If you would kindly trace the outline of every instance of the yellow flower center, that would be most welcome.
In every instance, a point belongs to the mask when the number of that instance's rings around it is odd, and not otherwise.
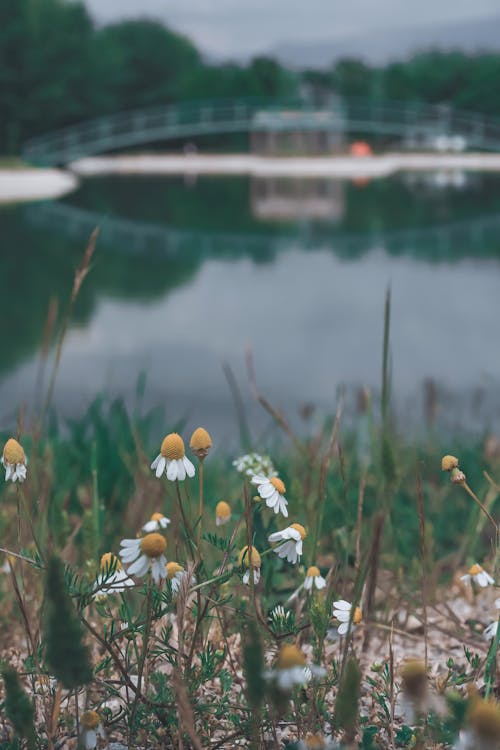
[[[204,428],[200,427],[193,432],[190,441],[190,446],[193,451],[204,450],[208,450],[212,445],[212,441],[210,436],[208,432]]]
[[[284,495],[286,491],[286,488],[284,482],[280,479],[276,477],[272,477],[269,481],[278,492],[280,495]]]
[[[3,456],[5,463],[14,464],[24,464],[26,459],[25,458],[25,454],[23,449],[19,442],[13,438],[10,438],[6,443],[4,447]]]
[[[100,719],[99,714],[95,711],[87,711],[82,714],[81,719],[81,724],[84,729],[90,729],[88,730],[96,729],[100,723]]]
[[[252,546],[252,547],[245,546],[241,550],[238,556],[238,564],[247,567],[260,568],[261,564],[261,558],[260,554],[256,548]]]
[[[292,644],[286,644],[281,647],[278,657],[278,661],[277,663],[279,669],[287,669],[295,667],[302,667],[306,665],[306,660],[304,655],[298,647]]]
[[[169,579],[172,580],[177,573],[183,571],[184,569],[181,565],[174,561],[173,561],[166,563],[166,568],[167,574]]]
[[[164,438],[161,447],[161,455],[168,459],[173,460],[183,459],[185,452],[184,440],[176,433],[171,433]]]
[[[353,624],[356,625],[360,623],[362,619],[362,612],[360,607],[359,606],[355,608],[354,614],[352,620]]]
[[[442,464],[442,471],[450,471],[454,468],[458,467],[458,463],[459,463],[457,458],[451,455],[445,455],[442,459],[441,466]]]
[[[122,566],[120,561],[112,552],[107,552],[102,555],[100,562],[100,567],[101,571],[105,571],[111,569],[112,567],[116,570],[120,570]]]
[[[468,572],[470,576],[475,576],[484,571],[483,570],[483,569],[479,564],[475,563],[470,567]]]
[[[307,534],[305,528],[301,525],[297,523],[293,523],[292,525],[291,523],[291,529],[292,528],[299,532],[300,535],[302,540],[304,540]]]
[[[164,515],[162,513],[156,512],[151,515],[151,521],[161,521],[164,517]]]
[[[141,540],[140,544],[142,552],[148,557],[153,558],[159,557],[165,552],[167,545],[165,538],[160,534],[155,532],[146,535]]]
[[[228,503],[224,501],[219,501],[216,507],[216,518],[227,519],[231,516],[231,511],[230,507]]]
[[[316,577],[320,576],[320,572],[317,566],[312,566],[308,568],[306,575],[306,577]]]

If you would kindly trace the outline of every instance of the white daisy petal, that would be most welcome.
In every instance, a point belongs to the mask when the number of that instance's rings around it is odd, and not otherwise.
[[[175,460],[171,460],[168,462],[167,469],[167,479],[171,481],[175,481],[177,479],[178,471],[177,463]]]
[[[182,459],[178,459],[177,462],[177,479],[180,481],[184,481],[185,477],[186,477],[186,472],[184,464]]]
[[[128,569],[127,573],[131,576],[138,575],[136,576],[140,577],[144,576],[147,571],[149,567],[149,558],[145,555],[141,555]]]
[[[165,471],[166,463],[166,458],[162,456],[161,455],[157,464],[155,474],[157,478],[161,477]]]
[[[183,460],[185,471],[187,475],[189,478],[193,478],[195,475],[195,468],[193,464],[187,457],[188,456],[184,456]]]

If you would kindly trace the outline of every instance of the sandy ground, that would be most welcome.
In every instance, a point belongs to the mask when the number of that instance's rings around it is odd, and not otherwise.
[[[75,189],[79,183],[78,177],[70,172],[56,169],[0,169],[0,203],[4,203],[42,199],[57,198]]]
[[[500,154],[473,153],[459,154],[424,154],[390,153],[385,155],[359,158],[347,156],[317,157],[290,157],[282,158],[264,157],[248,154],[193,154],[189,155],[161,154],[102,156],[84,158],[69,165],[69,171],[54,169],[0,169],[0,202],[15,202],[59,197],[75,189],[78,185],[78,178],[109,174],[165,174],[218,174],[223,175],[246,174],[264,177],[339,178],[355,179],[384,177],[399,171],[500,171]]]

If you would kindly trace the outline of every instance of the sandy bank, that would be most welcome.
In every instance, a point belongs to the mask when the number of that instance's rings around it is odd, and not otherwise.
[[[57,198],[75,189],[78,185],[79,181],[76,175],[66,171],[55,169],[22,169],[0,169],[0,203],[25,201],[41,199]]]
[[[384,155],[360,158],[347,156],[267,158],[248,154],[220,155],[182,155],[150,154],[89,157],[72,163],[70,168],[81,176],[88,176],[108,174],[217,174],[223,175],[244,174],[266,177],[296,176],[306,178],[310,177],[369,178],[383,177],[398,171],[409,170],[427,171],[432,170],[500,171],[500,154],[467,153],[463,154],[422,154],[391,153]]]

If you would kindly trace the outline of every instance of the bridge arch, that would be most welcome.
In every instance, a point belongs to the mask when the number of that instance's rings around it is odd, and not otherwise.
[[[158,107],[119,113],[83,122],[27,141],[23,149],[23,157],[33,163],[43,165],[66,164],[84,157],[161,141],[186,139],[207,135],[250,132],[257,127],[263,113],[267,113],[267,122],[279,132],[289,131],[297,127],[297,118],[290,118],[290,113],[300,113],[301,128],[312,130],[322,128],[334,133],[378,135],[384,137],[402,137],[419,148],[440,137],[462,139],[465,148],[500,151],[500,121],[474,114],[454,111],[447,107],[396,102],[379,102],[357,99],[346,99],[329,107],[319,107],[304,101],[235,100],[190,101]]]

